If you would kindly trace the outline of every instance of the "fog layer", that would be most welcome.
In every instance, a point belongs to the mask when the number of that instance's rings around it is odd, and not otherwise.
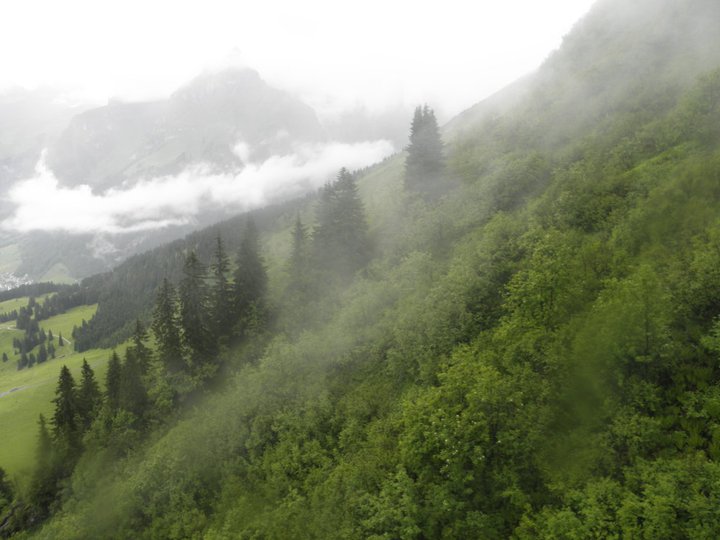
[[[33,176],[15,183],[8,192],[8,200],[14,208],[10,216],[0,224],[3,229],[21,232],[38,231],[62,231],[74,233],[93,233],[98,232],[118,234],[148,230],[190,223],[202,211],[217,209],[240,211],[258,207],[315,189],[333,177],[342,166],[351,169],[362,168],[383,159],[394,151],[393,145],[385,139],[351,144],[335,142],[297,145],[293,153],[273,156],[260,162],[250,162],[242,169],[231,173],[214,171],[208,164],[200,163],[187,167],[180,174],[143,179],[95,194],[88,185],[63,186],[46,164],[44,151],[37,164]],[[239,141],[236,150],[242,153],[243,143]]]

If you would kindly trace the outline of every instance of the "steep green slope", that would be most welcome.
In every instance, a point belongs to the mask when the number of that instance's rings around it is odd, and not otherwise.
[[[197,400],[123,459],[109,464],[102,456],[84,455],[70,481],[63,506],[34,538],[609,538],[714,538],[720,535],[720,391],[720,53],[717,5],[705,0],[625,3],[602,1],[528,84],[529,91],[495,113],[472,111],[449,127],[452,143],[447,147],[451,176],[463,182],[434,204],[402,190],[402,155],[366,173],[360,186],[375,243],[375,259],[349,283],[328,281],[311,301],[299,304],[283,293],[288,237],[297,212],[308,216],[313,202],[300,203],[265,226],[276,318],[271,329],[227,353],[230,381]]]

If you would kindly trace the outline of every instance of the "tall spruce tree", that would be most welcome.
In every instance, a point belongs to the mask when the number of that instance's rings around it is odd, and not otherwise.
[[[152,356],[152,351],[145,343],[148,338],[147,330],[139,318],[135,322],[135,327],[132,338],[132,344],[131,348],[139,366],[142,374],[144,375],[148,372]]]
[[[137,358],[133,349],[130,348],[126,350],[125,359],[121,371],[119,395],[119,402],[120,408],[133,414],[140,420],[143,416],[146,410],[148,403],[148,398],[146,389],[142,380],[142,370]]]
[[[110,411],[114,413],[120,408],[120,389],[122,370],[119,356],[113,351],[109,360],[106,375],[106,401]]]
[[[63,452],[63,456],[68,456],[73,452],[78,450],[80,446],[80,437],[81,431],[78,424],[78,401],[76,385],[68,366],[64,365],[61,369],[56,389],[56,396],[53,400],[55,408],[52,420],[54,438]]]
[[[322,189],[317,210],[317,224],[313,234],[313,243],[317,266],[331,270],[337,276],[348,278],[367,263],[370,253],[370,246],[368,236],[368,228],[362,202],[359,196],[354,176],[342,167],[335,182],[328,184]]]
[[[185,369],[185,365],[178,313],[178,304],[175,289],[166,277],[164,278],[157,298],[152,323],[152,330],[156,341],[158,358],[169,373],[179,373]]]
[[[443,190],[442,181],[445,168],[443,152],[443,145],[435,115],[432,109],[425,105],[416,107],[411,125],[407,156],[405,164],[405,183],[406,189],[417,191],[427,195],[436,195]]]
[[[94,372],[86,360],[84,358],[81,370],[81,382],[77,393],[78,409],[78,414],[81,421],[81,426],[83,430],[87,430],[90,426],[94,418],[101,401],[101,393]]]
[[[216,246],[213,261],[211,265],[211,270],[213,282],[211,293],[211,313],[214,335],[219,338],[228,335],[232,332],[233,315],[232,286],[229,280],[230,265],[221,236],[219,234],[216,238]]]
[[[298,214],[292,233],[292,244],[290,258],[288,262],[288,271],[290,279],[289,287],[291,292],[302,294],[307,291],[309,280],[308,274],[310,270],[309,259],[308,232],[307,228],[302,222]]]
[[[41,342],[40,346],[39,347],[37,361],[39,363],[44,363],[48,358],[48,353],[44,342]]]
[[[49,508],[57,493],[57,483],[60,477],[60,472],[56,464],[55,448],[44,416],[40,413],[38,424],[38,441],[35,453],[35,467],[30,485],[28,496],[29,500],[41,519],[49,513]]]
[[[179,286],[180,321],[183,341],[185,346],[189,352],[193,363],[206,363],[215,353],[215,338],[212,331],[212,324],[210,320],[210,312],[208,308],[208,295],[205,281],[206,277],[205,270],[195,253],[191,251],[186,258],[183,270],[183,277]]]
[[[241,331],[258,324],[264,315],[264,305],[267,286],[267,276],[265,266],[260,251],[258,232],[252,219],[248,219],[238,254],[236,269],[234,273],[233,296],[233,313]]]

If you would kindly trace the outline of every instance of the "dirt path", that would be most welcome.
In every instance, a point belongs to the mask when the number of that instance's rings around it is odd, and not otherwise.
[[[26,386],[22,386],[20,387],[16,387],[9,390],[8,391],[0,392],[0,398],[5,397],[5,396],[15,392],[18,391],[22,390],[26,388]]]

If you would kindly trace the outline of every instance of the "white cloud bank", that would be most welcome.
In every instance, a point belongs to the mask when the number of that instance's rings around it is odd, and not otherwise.
[[[200,164],[188,168],[177,175],[140,180],[131,186],[111,189],[101,194],[93,193],[89,185],[73,187],[62,186],[41,155],[32,178],[20,181],[11,187],[7,196],[14,209],[12,215],[0,223],[2,229],[22,232],[37,231],[63,231],[73,233],[104,233],[117,234],[142,231],[189,223],[201,212],[217,208],[228,208],[239,211],[260,207],[280,199],[300,195],[318,187],[336,175],[340,168],[358,169],[379,161],[394,151],[391,142],[381,140],[351,144],[335,143],[300,145],[293,154],[273,156],[260,163],[249,163],[237,173],[214,173],[208,165]]]

